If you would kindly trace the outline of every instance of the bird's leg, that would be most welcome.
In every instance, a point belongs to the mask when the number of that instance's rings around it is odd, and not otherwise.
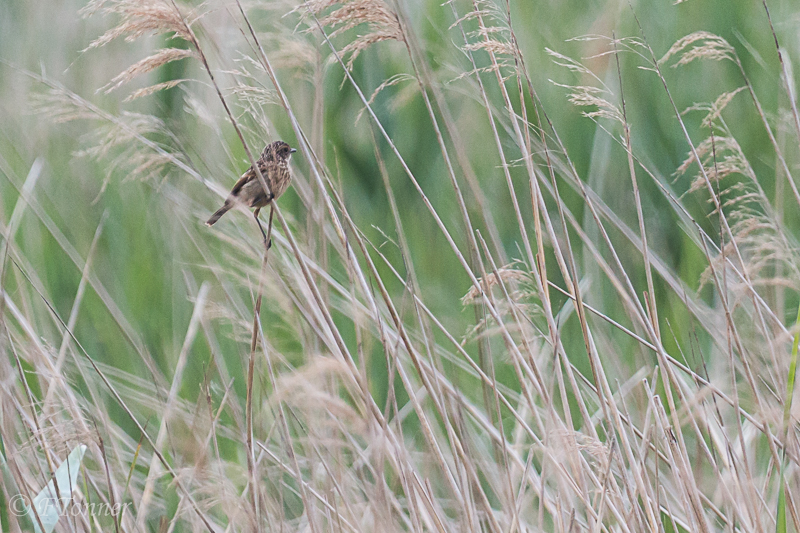
[[[270,204],[270,213],[268,225],[268,231],[269,239],[266,247],[268,251],[271,246],[272,241],[271,237],[273,222],[274,210],[274,206],[272,202]]]
[[[260,230],[262,234],[264,244],[266,249],[270,248],[267,244],[267,236],[264,230],[260,221],[259,216],[261,208],[259,207],[255,209],[254,214],[255,220],[256,220]]]

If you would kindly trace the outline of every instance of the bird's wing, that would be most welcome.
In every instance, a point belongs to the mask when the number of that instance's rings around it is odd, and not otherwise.
[[[253,178],[257,178],[254,171],[252,167],[246,171],[236,183],[232,189],[230,193],[233,196],[238,196],[239,193],[244,185]]]

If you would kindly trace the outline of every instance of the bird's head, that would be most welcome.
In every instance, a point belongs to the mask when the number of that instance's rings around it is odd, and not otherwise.
[[[262,155],[262,157],[268,160],[279,161],[283,160],[288,163],[291,158],[291,155],[296,152],[297,149],[291,148],[286,142],[278,140],[271,143],[266,146]]]

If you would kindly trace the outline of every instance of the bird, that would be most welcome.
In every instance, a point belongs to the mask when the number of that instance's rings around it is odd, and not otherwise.
[[[262,226],[258,217],[260,209],[270,204],[273,200],[277,200],[286,190],[290,184],[292,177],[289,164],[292,155],[296,150],[283,141],[280,140],[267,144],[256,163],[270,191],[265,191],[253,166],[248,169],[235,184],[222,207],[215,212],[205,223],[209,227],[215,224],[225,213],[238,204],[242,204],[248,207],[255,208],[254,215],[266,243],[267,238]]]

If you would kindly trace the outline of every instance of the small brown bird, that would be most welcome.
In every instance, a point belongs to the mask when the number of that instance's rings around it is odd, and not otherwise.
[[[211,226],[217,222],[223,215],[238,203],[255,209],[254,215],[266,240],[264,232],[258,217],[261,208],[269,205],[272,200],[278,198],[286,191],[291,181],[291,171],[289,165],[291,154],[297,151],[282,141],[274,141],[266,146],[257,163],[258,167],[270,190],[270,194],[266,192],[260,183],[257,174],[252,166],[246,171],[233,187],[223,206],[208,219],[206,225]]]

